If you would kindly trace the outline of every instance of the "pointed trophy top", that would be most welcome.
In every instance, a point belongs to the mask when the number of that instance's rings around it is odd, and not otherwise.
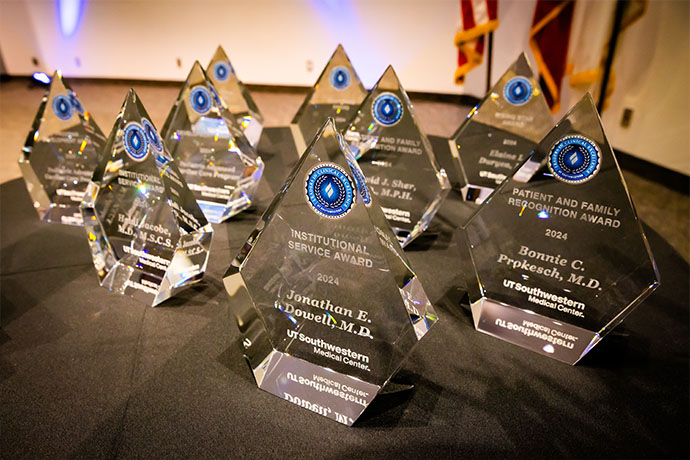
[[[388,65],[386,69],[375,85],[375,88],[394,90],[402,89],[399,79],[392,65]]]

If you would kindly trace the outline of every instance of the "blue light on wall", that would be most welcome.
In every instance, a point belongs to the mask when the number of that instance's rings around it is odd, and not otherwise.
[[[34,79],[44,84],[49,84],[51,81],[51,79],[46,73],[42,72],[34,72],[32,76]]]
[[[69,38],[76,32],[83,12],[83,7],[86,0],[57,0],[57,5],[60,28],[62,34],[64,38]]]

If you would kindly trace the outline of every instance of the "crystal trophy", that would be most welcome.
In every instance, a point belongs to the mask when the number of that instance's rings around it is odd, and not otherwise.
[[[398,370],[406,356],[437,320],[434,310],[379,207],[367,188],[365,179],[354,158],[338,132],[333,120],[328,119],[264,214],[229,268],[224,280],[243,340],[245,354],[260,388],[281,398],[347,425],[351,425]]]
[[[45,222],[75,225],[83,225],[79,207],[92,174],[98,163],[98,159],[105,141],[105,137],[93,119],[80,102],[76,94],[63,79],[60,72],[55,72],[48,90],[43,98],[19,160],[19,165],[29,193],[41,220]]]
[[[238,78],[228,57],[221,46],[219,46],[209,64],[207,68],[207,73],[219,96],[243,131],[247,139],[255,149],[258,145],[263,127],[264,119],[250,94],[244,85]]]
[[[193,66],[163,127],[162,134],[166,146],[173,157],[206,217],[211,223],[219,223],[250,207],[252,203],[263,172],[264,164],[217,93],[214,85],[208,79],[198,60]]]
[[[399,240],[404,247],[424,232],[450,190],[450,185],[445,170],[439,166],[428,139],[419,126],[415,118],[411,103],[394,70],[390,65],[361,105],[344,133],[345,138],[356,155],[371,191],[376,197]]]
[[[468,291],[474,323],[477,330],[570,364],[575,364],[618,324],[659,285],[659,273],[613,152],[604,134],[599,117],[591,98],[588,93],[542,140],[528,159],[490,195],[459,233],[467,252],[464,259],[469,266]]]
[[[304,152],[306,148],[306,142],[314,137],[328,117],[332,117],[336,123],[337,129],[342,130],[365,98],[367,93],[342,46],[339,44],[316,82],[293,119],[290,126],[298,153]]]
[[[508,69],[480,103],[474,107],[466,119],[449,141],[451,152],[458,166],[462,196],[465,201],[480,203],[526,159],[539,142],[553,126],[552,118],[545,98],[533,73],[526,56],[523,52],[519,57]]]
[[[134,90],[130,89],[106,144],[99,164],[87,189],[81,209],[94,264],[101,286],[155,306],[201,279],[206,269],[212,235],[212,226],[207,221]]]

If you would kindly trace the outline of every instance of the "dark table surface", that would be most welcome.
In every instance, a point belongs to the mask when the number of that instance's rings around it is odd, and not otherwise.
[[[400,378],[415,385],[413,390],[379,396],[351,429],[258,390],[242,355],[238,333],[221,280],[224,272],[296,157],[284,128],[268,128],[259,148],[266,162],[266,176],[256,208],[214,228],[214,238],[206,280],[154,309],[98,287],[83,228],[40,223],[21,179],[0,185],[0,297],[0,458],[194,458],[490,458],[660,458],[689,456],[689,266],[653,229],[645,228],[662,276],[662,286],[574,368],[474,331],[468,309],[459,305],[464,295],[452,227],[460,206],[455,195],[445,203],[428,236],[419,239],[406,251],[441,319],[405,362]],[[441,164],[449,161],[445,140],[431,137]]]

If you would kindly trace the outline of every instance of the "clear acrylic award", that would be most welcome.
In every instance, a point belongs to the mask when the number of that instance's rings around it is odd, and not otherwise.
[[[219,46],[209,64],[206,71],[208,76],[216,89],[220,98],[225,104],[237,123],[242,129],[247,139],[253,147],[257,148],[263,128],[264,119],[246,87],[238,78],[232,65],[223,48]]]
[[[618,324],[659,285],[659,273],[613,152],[605,136],[594,104],[588,93],[537,145],[533,155],[489,197],[459,233],[466,250],[465,261],[469,264],[467,284],[473,319],[477,330],[570,364],[575,364]]]
[[[83,225],[79,207],[92,174],[96,166],[105,141],[105,137],[93,119],[80,102],[76,94],[63,79],[60,72],[55,72],[48,90],[43,98],[19,160],[19,165],[30,196],[41,220],[45,222],[75,225]]]
[[[101,285],[112,291],[132,297],[155,306],[201,279],[206,269],[212,235],[212,226],[207,221],[134,90],[130,89],[105,146],[104,153],[88,187],[81,209],[95,268]]]
[[[450,185],[445,170],[439,166],[428,139],[419,126],[413,112],[412,105],[393,68],[389,66],[361,105],[344,133],[345,138],[358,159],[359,165],[367,178],[367,185],[376,197],[399,240],[404,247],[424,232],[450,190]]]
[[[333,117],[338,130],[342,130],[365,98],[367,93],[342,46],[338,46],[293,119],[290,126],[298,153],[304,152],[306,145],[316,134],[329,117]]]
[[[350,426],[396,372],[412,349],[438,319],[434,310],[376,201],[371,195],[355,159],[337,131],[333,119],[328,119],[262,217],[225,275],[224,284],[231,297],[247,358],[260,388],[290,402]]]
[[[553,126],[552,118],[545,98],[533,73],[526,56],[523,52],[503,75],[480,103],[472,109],[467,118],[449,141],[451,152],[458,168],[462,196],[465,201],[480,203],[484,201],[497,186],[514,172],[515,168],[523,162],[540,141]]]
[[[208,79],[198,60],[193,66],[163,127],[162,134],[165,143],[208,220],[213,223],[220,223],[251,206],[263,172],[264,164],[221,99],[212,83]]]

